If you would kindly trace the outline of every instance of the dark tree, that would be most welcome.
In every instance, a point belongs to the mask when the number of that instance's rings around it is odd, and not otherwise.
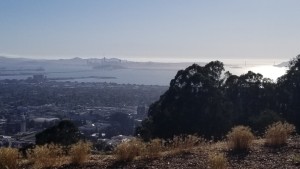
[[[161,96],[159,100],[150,106],[147,119],[142,122],[142,126],[137,129],[137,134],[139,134],[145,139],[158,137],[163,138],[169,138],[175,135],[188,134],[198,134],[207,137],[216,136],[220,136],[226,132],[231,125],[231,107],[224,96],[221,87],[223,80],[221,77],[222,71],[224,70],[223,63],[217,61],[209,63],[203,67],[196,64],[194,64],[184,70],[179,71],[173,80],[171,80],[169,89]]]
[[[300,54],[290,62],[288,72],[277,80],[275,84],[271,79],[265,78],[260,74],[250,71],[239,76],[233,75],[229,72],[222,74],[224,70],[223,63],[217,61],[211,62],[204,66],[194,64],[183,70],[178,71],[174,79],[171,80],[169,89],[160,97],[160,99],[151,105],[148,112],[148,117],[143,121],[141,126],[137,128],[136,133],[140,135],[145,139],[149,139],[157,137],[164,138],[169,138],[175,135],[190,134],[196,134],[207,137],[220,137],[235,125],[248,125],[257,132],[261,134],[267,125],[279,120],[287,120],[295,125],[299,132],[300,129]]]
[[[72,122],[67,120],[63,120],[57,125],[47,129],[37,134],[36,135],[36,144],[38,145],[51,144],[49,143],[60,144],[66,146],[73,144],[79,141],[80,137],[80,133],[78,129]]]
[[[291,61],[290,61],[289,65],[289,69],[286,74],[279,78],[278,81],[277,98],[278,102],[277,106],[280,111],[284,116],[286,119],[295,124],[298,131],[299,131],[300,127],[300,55],[298,55],[298,56]]]
[[[274,101],[275,84],[269,79],[264,78],[261,74],[250,71],[249,72],[240,76],[233,75],[227,72],[227,77],[224,85],[224,89],[227,97],[234,106],[235,118],[235,123],[238,124],[249,125],[252,127],[256,127],[255,120],[264,110],[274,109],[275,99]]]

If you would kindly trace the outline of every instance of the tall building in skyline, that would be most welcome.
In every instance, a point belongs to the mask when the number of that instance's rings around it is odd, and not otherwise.
[[[21,124],[20,128],[20,132],[26,132],[26,118],[25,114],[22,114],[21,117],[21,122],[20,126]]]

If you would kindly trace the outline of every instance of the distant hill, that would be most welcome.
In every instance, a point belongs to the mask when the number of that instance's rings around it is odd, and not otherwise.
[[[33,75],[40,74],[44,75],[49,79],[55,79],[61,81],[93,82],[110,82],[122,84],[124,83],[137,84],[162,85],[168,85],[170,79],[176,74],[177,70],[183,69],[193,63],[171,63],[149,62],[138,62],[125,60],[117,58],[81,58],[77,57],[69,59],[39,59],[17,58],[12,58],[4,56],[0,56],[0,80],[9,79],[25,79],[33,77]],[[202,65],[205,63],[197,63]],[[103,77],[111,77],[108,79]]]
[[[42,68],[49,71],[49,67],[72,67],[76,68],[78,66],[87,68],[100,69],[128,69],[126,68],[133,69],[177,69],[186,67],[192,64],[187,62],[181,63],[172,63],[150,62],[137,62],[124,60],[116,58],[105,58],[107,57],[99,58],[89,58],[85,59],[77,57],[69,59],[39,59],[17,58],[11,58],[3,56],[0,56],[0,68],[13,69],[29,69]],[[202,65],[205,63],[197,63]]]
[[[283,62],[274,66],[278,67],[288,67],[289,66],[289,62],[287,61],[288,62]]]

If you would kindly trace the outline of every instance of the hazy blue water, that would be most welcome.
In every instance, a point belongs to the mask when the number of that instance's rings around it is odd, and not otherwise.
[[[122,84],[134,84],[157,85],[169,85],[170,81],[174,78],[178,70],[184,68],[164,69],[129,69],[107,70],[95,70],[90,68],[84,67],[61,67],[57,68],[53,67],[46,67],[47,72],[45,73],[48,78],[74,78],[72,79],[65,79],[64,81],[92,82],[112,82]],[[277,67],[270,65],[260,65],[256,66],[233,66],[235,67],[227,66],[224,68],[234,74],[238,75],[246,73],[250,70],[254,71],[256,73],[261,73],[265,77],[272,78],[275,82],[277,78],[281,76],[286,72],[286,68],[282,67]],[[18,75],[14,76],[0,76],[0,79],[25,79],[32,76],[30,75]],[[114,77],[113,79],[87,78],[83,77],[91,77],[89,76],[102,77]]]
[[[115,79],[102,79],[90,78],[82,79],[70,80],[68,81],[89,82],[113,82],[121,84],[135,84],[156,85],[169,85],[170,80],[174,77],[177,71],[178,70],[163,70],[155,69],[151,70],[147,69],[120,69],[118,70],[92,70],[84,72],[80,72],[72,73],[74,72],[66,73],[51,73],[47,75],[49,78],[62,77],[84,77],[89,76],[110,77],[115,77]]]

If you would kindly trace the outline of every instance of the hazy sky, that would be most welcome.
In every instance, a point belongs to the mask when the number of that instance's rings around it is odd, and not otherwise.
[[[262,58],[267,59],[289,59],[300,54],[300,0],[164,0],[41,0],[0,0],[0,55],[17,56],[40,58],[102,57],[137,58],[175,58],[234,59]]]

